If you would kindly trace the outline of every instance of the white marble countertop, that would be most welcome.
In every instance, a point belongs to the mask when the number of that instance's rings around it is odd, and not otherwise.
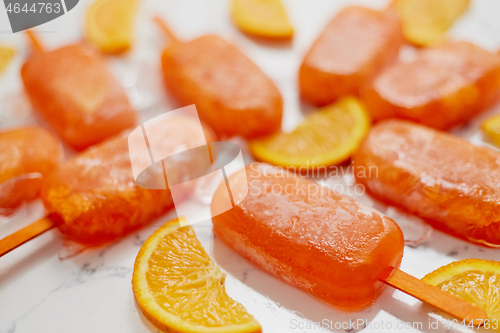
[[[139,231],[107,247],[85,250],[64,241],[57,230],[52,230],[19,248],[0,259],[0,333],[133,332],[158,332],[139,312],[135,304],[131,287],[132,266],[141,244],[157,227],[174,217],[176,213],[172,212]],[[285,2],[296,30],[294,42],[273,44],[252,39],[236,31],[229,18],[227,0],[147,0],[142,2],[136,30],[137,40],[135,48],[124,57],[109,59],[114,71],[126,87],[132,102],[142,111],[143,121],[178,106],[164,94],[159,75],[159,57],[164,41],[150,19],[153,12],[162,15],[181,38],[190,39],[210,32],[219,34],[236,44],[274,80],[284,96],[285,104],[284,129],[292,129],[310,107],[301,104],[298,98],[296,77],[302,56],[329,18],[349,2],[379,8],[385,6],[388,1],[290,0]],[[193,225],[198,237],[207,251],[228,275],[226,285],[228,294],[247,308],[263,326],[264,332],[416,332],[444,332],[467,331],[445,328],[441,322],[436,329],[436,318],[441,317],[433,309],[410,297],[388,287],[372,308],[360,312],[348,313],[339,311],[290,286],[247,262],[213,236],[210,222]],[[431,271],[455,260],[470,258],[500,259],[500,251],[476,246],[434,230],[425,242],[406,247],[401,269],[419,278]],[[4,8],[0,6],[0,44],[13,44],[19,51],[14,62],[0,78],[0,128],[41,121],[33,115],[22,93],[22,86],[18,74],[27,50],[24,37],[6,32],[9,28]],[[452,28],[451,35],[456,38],[469,40],[491,51],[500,50],[500,2],[496,0],[473,0],[472,9]],[[80,39],[87,0],[81,2],[68,14],[37,28],[48,47],[54,47]],[[356,198],[374,206],[400,223],[409,239],[427,233],[430,229],[417,218],[407,216],[373,201],[365,195]],[[0,219],[0,237],[4,237],[43,215],[42,204],[38,200],[14,216]],[[487,145],[479,131],[479,121],[491,113],[500,113],[499,105],[456,133],[480,145]],[[348,175],[324,181],[326,186],[341,184],[348,187],[353,182]],[[350,320],[357,323],[361,319],[372,323],[367,326],[348,326]],[[404,49],[403,56],[411,56],[412,49]],[[326,329],[325,322],[332,328]]]

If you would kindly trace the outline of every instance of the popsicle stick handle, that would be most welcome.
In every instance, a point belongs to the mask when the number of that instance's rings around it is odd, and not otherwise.
[[[161,17],[155,15],[154,20],[165,34],[166,34],[173,44],[174,43],[180,43],[180,41],[177,37],[172,31],[166,23]]]
[[[27,35],[29,38],[33,47],[36,52],[44,52],[45,50],[44,46],[42,44],[38,38],[34,35],[32,31],[28,30],[27,32],[26,30]]]
[[[47,217],[46,217],[34,222],[22,229],[0,240],[0,257],[11,251],[19,246],[52,228],[57,224],[54,221]]]
[[[481,326],[488,317],[485,311],[470,303],[412,276],[396,268],[390,276],[383,281],[390,286],[410,295],[422,301],[431,305],[444,312],[468,323],[473,321],[476,326]]]

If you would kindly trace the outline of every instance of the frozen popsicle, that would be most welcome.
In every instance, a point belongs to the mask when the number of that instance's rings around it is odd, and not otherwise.
[[[402,42],[402,32],[401,23],[394,9],[390,8],[381,12],[361,7],[354,6],[346,8],[333,18],[305,56],[299,72],[300,95],[309,102],[320,106],[328,104],[345,95],[358,95],[362,85],[396,56]]]
[[[33,106],[67,143],[78,150],[100,142],[122,131],[135,125],[137,118],[137,113],[131,105],[122,87],[112,75],[107,66],[105,61],[98,51],[89,45],[82,43],[63,47],[52,51],[45,52],[41,51],[35,52],[26,62],[22,68],[21,74],[26,91]]]
[[[385,202],[402,208],[423,218],[437,228],[472,242],[494,247],[500,247],[500,153],[491,149],[475,146],[460,138],[416,124],[400,120],[389,120],[380,123],[374,127],[360,148],[353,156],[353,169],[375,170],[373,172],[357,175],[357,181],[365,186],[372,195]]]
[[[438,47],[419,51],[414,60],[409,62],[400,62],[392,65],[377,76],[362,92],[362,98],[375,121],[387,118],[401,118],[424,124],[439,129],[446,130],[453,126],[462,124],[478,114],[496,102],[500,96],[500,57],[468,42],[448,42]]]
[[[385,283],[434,306],[460,319],[480,325],[488,317],[484,311],[458,298],[409,275],[398,268],[402,258],[404,242],[402,233],[396,223],[373,209],[306,179],[269,165],[255,163],[229,177],[227,184],[223,182],[216,191],[211,204],[212,214],[222,211],[227,200],[227,186],[231,189],[233,200],[239,203],[231,209],[213,217],[214,232],[228,245],[252,262],[289,283],[304,290],[320,299],[344,310],[358,310],[372,304],[382,291]]]
[[[243,184],[248,181],[248,195],[241,203],[230,210],[213,218],[214,232],[227,244],[248,259],[269,272],[327,302],[345,310],[357,310],[371,305],[383,289],[382,279],[388,276],[401,262],[404,245],[403,234],[395,222],[372,209],[304,178],[298,177],[268,165],[254,163],[244,170],[230,176],[231,189],[235,203],[241,199]],[[225,182],[213,196],[212,211],[220,211],[216,206],[224,202]]]
[[[49,174],[53,172],[62,158],[63,153],[61,144],[55,136],[46,130],[40,127],[30,126],[5,131],[0,133],[0,215],[5,214],[9,214],[22,203],[31,201],[38,196],[43,182]]]
[[[173,201],[169,189],[148,189],[140,187],[136,184],[132,171],[127,137],[120,136],[106,141],[95,148],[91,148],[59,168],[48,180],[42,190],[41,196],[52,220],[57,223],[61,232],[69,238],[85,245],[97,245],[117,239],[143,226],[173,207]],[[148,133],[148,145],[167,154],[173,154],[189,146],[191,141],[197,141],[198,120],[176,116],[155,124]],[[177,177],[182,178],[188,175],[190,165],[196,162],[179,160]],[[160,163],[157,168],[148,168],[148,177],[164,180],[164,171]],[[215,137],[207,127],[204,134],[207,142],[214,141]],[[169,178],[169,182],[175,180]]]
[[[247,57],[237,48],[220,37],[215,35],[203,36],[188,42],[179,42],[161,19],[156,19],[170,37],[172,43],[162,54],[162,64],[164,80],[167,88],[170,92],[182,105],[195,104],[201,118],[221,137],[241,136],[248,139],[268,135],[278,130],[281,125],[283,103],[282,96],[272,81]]]
[[[169,184],[182,184],[186,180],[192,179],[203,156],[197,154],[177,155],[188,147],[215,140],[215,134],[206,126],[201,127],[198,119],[187,116],[169,115],[153,123],[146,122],[142,128],[146,128],[147,138],[141,147],[141,140],[130,140],[128,136],[119,135],[85,151],[60,167],[47,179],[41,191],[41,195],[49,216],[39,220],[9,236],[0,240],[0,256],[55,226],[69,239],[88,246],[97,246],[118,239],[143,226],[173,207],[173,202]],[[163,184],[163,189],[156,187],[138,186],[132,166],[130,152],[138,149],[143,151],[149,163],[147,168],[136,179],[149,180],[140,184]],[[182,197],[184,190],[186,197],[197,183],[188,181],[185,187],[177,188],[176,193]],[[160,159],[154,163],[150,158],[150,151],[153,157],[159,152],[174,158]],[[131,133],[141,135],[142,131],[135,130]]]

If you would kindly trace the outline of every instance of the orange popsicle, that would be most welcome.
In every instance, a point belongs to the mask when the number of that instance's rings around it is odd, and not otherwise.
[[[21,73],[25,88],[33,106],[68,144],[74,148],[80,150],[97,143],[135,125],[137,118],[137,113],[132,107],[123,89],[110,72],[105,61],[98,51],[87,44],[68,45],[49,52],[38,52],[33,54],[23,66]]]
[[[0,214],[8,214],[24,202],[30,201],[37,197],[44,180],[56,167],[60,161],[63,154],[61,145],[55,136],[43,128],[33,126],[15,129],[0,133]]]
[[[344,310],[357,310],[371,305],[383,290],[383,280],[401,263],[404,245],[403,234],[395,222],[369,207],[364,206],[352,199],[338,194],[313,182],[268,165],[255,163],[246,168],[247,179],[243,170],[229,177],[234,201],[238,202],[245,191],[243,184],[248,181],[248,196],[234,208],[213,218],[214,231],[225,243],[248,259],[269,272],[327,302]],[[214,194],[211,208],[213,212],[220,211],[217,206],[224,203],[225,182]]]
[[[57,223],[61,232],[69,238],[86,245],[97,245],[117,239],[143,226],[173,207],[173,201],[169,189],[159,190],[141,188],[135,182],[132,170],[127,137],[120,136],[106,141],[95,147],[90,148],[58,169],[48,180],[42,190],[42,198],[49,213],[49,217]],[[188,117],[170,117],[156,124],[148,138],[149,146],[164,152],[172,154],[189,145],[191,140],[197,140],[197,131],[199,123]],[[195,161],[180,161],[178,167],[178,178],[187,177],[189,165]],[[159,167],[148,169],[148,177],[164,180],[163,168],[160,163]],[[206,128],[205,137],[208,142],[216,139],[211,131]],[[169,182],[174,180],[169,178]]]
[[[228,137],[236,135],[249,139],[271,134],[280,128],[282,115],[283,103],[282,96],[272,81],[247,57],[237,48],[220,37],[213,35],[207,35],[188,42],[173,41],[172,45],[165,50],[162,56],[162,63],[164,79],[166,86],[170,92],[182,105],[195,104],[201,118],[221,137]],[[165,24],[161,23],[166,30]]]
[[[362,97],[374,120],[394,117],[411,120],[435,128],[444,130],[456,125],[462,124],[493,104],[500,96],[500,57],[468,42],[449,42],[439,47],[419,51],[415,59],[409,63],[401,62],[394,64],[381,73],[362,91]]]
[[[377,199],[400,207],[425,219],[437,228],[470,241],[490,246],[500,247],[500,153],[490,149],[475,146],[465,140],[423,126],[400,120],[383,121],[374,127],[364,143],[353,157],[354,170],[371,168],[377,171],[357,176],[357,181],[365,186]]]
[[[402,32],[401,23],[395,11],[391,8],[381,12],[366,8],[353,6],[346,8],[333,18],[319,37],[314,43],[304,59],[299,72],[300,93],[303,98],[309,102],[320,106],[328,104],[345,95],[358,95],[360,88],[365,81],[369,79],[382,67],[396,56],[402,42]]]

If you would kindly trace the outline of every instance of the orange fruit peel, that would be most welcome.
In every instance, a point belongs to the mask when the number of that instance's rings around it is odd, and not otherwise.
[[[96,0],[90,7],[87,13],[85,22],[86,26],[86,36],[89,41],[105,53],[120,53],[127,50],[131,47],[133,39],[133,22],[139,0]]]
[[[213,262],[205,251],[196,237],[193,229],[189,226],[181,227],[180,219],[186,219],[182,217],[166,223],[147,239],[140,249],[135,263],[132,282],[134,294],[139,308],[146,318],[156,327],[164,332],[231,333],[254,333],[262,331],[260,325],[246,310],[241,304],[233,300],[226,294],[224,286],[226,274]]]
[[[402,20],[403,26],[403,34],[408,42],[421,46],[427,46],[436,45],[444,39],[446,33],[457,19],[469,8],[470,0],[395,0],[394,5],[398,12]]]
[[[421,279],[428,283],[452,294],[464,300],[474,304],[487,312],[490,323],[485,323],[485,327],[500,331],[500,262],[476,259],[468,259],[451,263],[436,270]]]
[[[231,12],[232,18],[236,25],[244,32],[260,37],[282,39],[287,39],[292,37],[294,33],[293,27],[290,23],[287,16],[286,10],[281,0],[232,0]]]
[[[481,127],[483,131],[486,135],[496,146],[500,147],[500,115],[496,115],[487,119],[482,123]]]
[[[14,57],[15,53],[15,49],[8,47],[4,47],[0,46],[0,74],[3,73],[11,62]]]
[[[250,150],[256,159],[273,164],[283,166],[304,167],[311,168],[323,166],[337,165],[347,160],[360,144],[370,128],[370,121],[368,113],[362,103],[354,97],[345,97],[335,103],[320,109],[309,116],[290,133],[281,132],[267,138],[251,141],[249,145]]]

